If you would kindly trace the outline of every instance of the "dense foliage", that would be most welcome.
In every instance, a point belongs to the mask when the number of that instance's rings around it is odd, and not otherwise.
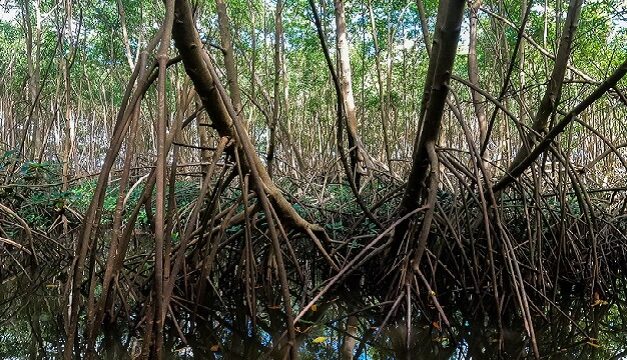
[[[63,350],[66,360],[81,354],[92,358],[104,342],[100,328],[123,325],[128,355],[162,359],[171,348],[182,347],[179,357],[222,352],[227,356],[327,358],[337,353],[346,360],[358,354],[374,359],[405,356],[480,357],[490,347],[496,356],[620,356],[623,331],[606,332],[598,323],[617,329],[624,325],[625,275],[627,260],[627,161],[627,95],[627,6],[621,0],[547,0],[541,4],[523,0],[462,1],[458,0],[339,0],[91,1],[4,0],[0,21],[0,283],[1,304],[12,304],[1,292],[16,291],[30,275],[56,290],[54,309],[67,309],[56,321],[70,347],[50,335],[29,344],[18,335],[25,323],[20,311],[8,311],[0,324],[15,318],[15,331],[0,332],[0,342],[20,342],[20,356]],[[545,339],[556,331],[551,322],[569,329],[566,349]],[[48,300],[51,291],[31,288]],[[26,318],[38,311],[26,304]],[[43,334],[54,326],[46,320]]]

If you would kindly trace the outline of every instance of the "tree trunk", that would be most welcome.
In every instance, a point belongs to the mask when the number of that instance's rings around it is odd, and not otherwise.
[[[272,177],[276,144],[276,134],[277,126],[281,113],[282,106],[281,85],[281,81],[283,78],[284,63],[283,46],[283,32],[282,13],[284,4],[282,0],[278,0],[276,4],[275,17],[274,55],[274,73],[273,96],[272,116],[269,123],[269,134],[267,154],[267,166],[269,175]]]
[[[358,322],[358,318],[354,315],[349,315],[346,321],[346,326],[345,333],[341,347],[340,351],[341,359],[344,360],[353,360],[353,354],[356,343],[356,339]]]
[[[457,50],[463,16],[464,0],[448,0],[440,2],[434,40],[425,87],[421,113],[424,112],[415,144],[411,169],[406,189],[399,210],[399,218],[406,215],[418,208],[424,195],[423,193],[427,186],[426,181],[430,171],[435,174],[440,170],[436,167],[428,168],[434,163],[435,147],[441,127],[444,110],[449,90],[449,83]],[[404,220],[396,227],[392,251],[397,252],[409,228],[409,220]],[[426,221],[421,225],[428,228],[430,225]]]
[[[376,27],[374,12],[370,1],[368,1],[367,7],[368,7],[375,54],[375,65],[377,76],[377,82],[379,95],[380,111],[381,117],[384,146],[388,168],[392,171],[392,167],[391,158],[392,158],[388,136],[389,112],[389,96],[384,95],[383,74],[382,76],[380,50],[378,42],[378,33]],[[390,77],[391,73],[388,73],[388,77]]]
[[[193,21],[190,6],[186,0],[176,0],[176,20],[174,24],[173,40],[182,58],[185,69],[194,84],[196,90],[212,122],[212,126],[220,135],[235,139],[238,143],[237,148],[242,154],[241,158],[248,161],[246,165],[249,170],[252,166],[259,174],[259,179],[254,179],[260,182],[276,209],[280,218],[293,229],[306,233],[310,230],[317,232],[324,231],[321,227],[307,222],[295,211],[270,178],[259,157],[254,154],[254,148],[250,139],[246,133],[240,135],[234,127],[233,120],[226,104],[221,97],[213,76],[214,70],[212,61],[204,50]],[[244,151],[251,151],[252,158],[248,158]]]
[[[219,27],[221,43],[224,53],[224,62],[227,78],[228,87],[235,111],[239,114],[242,108],[241,97],[237,77],[237,72],[234,57],[232,39],[229,26],[229,19],[226,4],[224,0],[216,0],[216,4],[219,23]]]
[[[344,0],[334,0],[335,8],[336,31],[338,54],[340,85],[344,102],[344,106],[347,128],[351,166],[357,188],[359,188],[361,175],[368,175],[368,169],[371,167],[369,159],[358,132],[357,125],[356,107],[352,87],[352,78],[350,62],[349,45],[347,35],[345,16]]]
[[[124,43],[125,54],[129,68],[132,72],[135,66],[130,46],[130,42],[127,29],[125,12],[123,4],[121,0],[116,0],[116,2],[119,18],[120,16],[120,22],[122,34],[122,38]]]
[[[474,0],[469,7],[469,42],[468,65],[468,74],[470,83],[480,89],[479,76],[479,69],[477,55],[477,36],[478,14],[478,10],[481,4],[481,0]],[[483,96],[481,95],[475,90],[472,88],[470,89],[474,107],[475,115],[476,115],[479,129],[480,144],[482,144],[486,141],[487,133],[487,126],[485,105]]]
[[[503,190],[508,186],[530,166],[540,155],[546,151],[557,136],[580,114],[607,92],[614,87],[627,73],[627,61],[625,61],[602,83],[589,95],[576,106],[568,113],[553,127],[550,130],[525,157],[493,186],[493,191],[496,192]]]
[[[561,92],[564,78],[573,44],[575,33],[578,26],[583,0],[570,0],[568,12],[562,33],[554,66],[549,83],[532,124],[532,132],[522,139],[522,145],[514,159],[510,165],[508,171],[512,170],[521,164],[524,159],[528,156],[533,146],[538,140],[536,133],[542,135],[548,131],[549,121],[550,116],[554,113],[561,96]]]
[[[29,116],[24,127],[21,142],[21,147],[20,151],[29,159],[34,160],[40,145],[39,140],[39,108],[38,104],[40,95],[41,59],[41,10],[39,1],[33,1],[32,6],[34,6],[34,19],[35,23],[33,27],[31,17],[32,17],[30,1],[25,0],[21,2],[22,8],[22,16],[24,21],[28,79],[28,92]],[[30,146],[28,146],[29,132],[32,127],[32,134],[30,138]],[[24,148],[29,147],[27,154]]]

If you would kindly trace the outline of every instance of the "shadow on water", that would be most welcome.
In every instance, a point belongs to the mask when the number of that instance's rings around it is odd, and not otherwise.
[[[299,352],[302,359],[338,359],[345,336],[346,321],[349,315],[356,315],[355,359],[523,359],[533,357],[524,325],[515,314],[504,314],[502,343],[497,326],[467,301],[465,307],[459,303],[446,305],[452,327],[450,331],[444,328],[437,315],[427,322],[429,309],[412,321],[411,332],[408,336],[403,319],[397,320],[397,324],[379,328],[386,312],[375,306],[367,306],[366,301],[356,305],[354,298],[346,302],[342,296],[335,296],[331,301],[323,302],[299,323]],[[28,276],[22,275],[4,280],[0,288],[0,359],[54,359],[60,357],[65,339],[62,302],[62,281],[57,270],[41,270]],[[551,359],[627,359],[627,314],[625,293],[607,302],[583,303],[580,296],[564,291],[559,300],[560,310],[549,309],[533,320],[541,355]],[[255,324],[247,320],[247,309],[241,308],[227,314],[205,308],[205,319],[181,313],[177,327],[170,328],[166,337],[167,359],[236,359],[277,358],[272,345],[283,340],[283,325],[276,321],[282,317],[271,308],[259,314]],[[140,332],[133,328],[135,321],[132,315],[125,325],[104,331],[98,342],[98,352],[103,359],[134,359],[141,350]]]

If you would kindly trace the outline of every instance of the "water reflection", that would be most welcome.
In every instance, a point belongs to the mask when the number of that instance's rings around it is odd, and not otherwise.
[[[64,339],[63,320],[61,315],[59,283],[52,275],[52,271],[43,271],[27,276],[23,274],[3,280],[0,286],[0,359],[52,359],[63,350]]]
[[[358,360],[382,359],[522,359],[533,357],[529,338],[522,322],[513,314],[504,314],[502,337],[495,322],[474,307],[447,304],[452,331],[446,330],[436,316],[426,322],[427,313],[413,320],[410,335],[401,319],[380,329],[385,312],[369,310],[357,313],[353,353]],[[0,359],[58,359],[64,345],[65,334],[62,311],[62,284],[57,271],[43,271],[3,280],[0,289]],[[179,312],[178,327],[170,326],[165,341],[168,359],[233,359],[282,358],[279,349],[285,341],[282,317],[278,309],[263,309],[254,324],[248,319],[246,308],[241,307],[227,313],[205,309],[203,318]],[[627,315],[625,298],[623,294],[610,301],[592,304],[580,300],[580,296],[561,296],[559,309],[549,306],[545,314],[534,317],[534,327],[541,356],[552,359],[627,359]],[[345,331],[347,320],[357,307],[335,299],[322,304],[298,325],[299,334],[297,340],[301,359],[338,359],[342,344],[347,340]],[[123,327],[105,330],[98,342],[98,352],[103,359],[133,359],[141,352],[140,329]]]

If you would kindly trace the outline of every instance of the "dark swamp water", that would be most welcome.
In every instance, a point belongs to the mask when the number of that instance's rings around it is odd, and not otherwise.
[[[366,310],[357,313],[358,327],[354,351],[356,359],[519,359],[532,358],[530,343],[522,323],[504,316],[504,346],[499,350],[498,329],[486,316],[477,316],[479,309],[446,309],[453,331],[445,331],[437,320],[427,321],[420,315],[413,321],[408,352],[406,327],[387,325],[380,329],[381,317],[372,315]],[[4,280],[0,288],[0,359],[59,359],[65,342],[62,300],[63,288],[57,270],[37,272]],[[560,311],[548,311],[534,319],[534,326],[541,356],[548,359],[627,359],[627,312],[624,294],[617,298],[592,304],[580,301],[578,296],[563,296],[559,299]],[[282,329],[272,328],[272,315],[258,314],[261,321],[256,325],[244,322],[243,328],[235,326],[238,310],[230,314],[216,312],[204,319],[181,316],[179,323],[185,343],[176,329],[169,329],[165,342],[167,359],[238,359],[275,358],[272,352],[273,340],[280,336]],[[302,359],[340,359],[340,348],[343,341],[347,314],[352,312],[342,300],[335,298],[322,307],[317,320],[308,324],[299,337],[299,352]],[[134,359],[141,349],[141,328],[120,327],[106,330],[98,342],[98,353],[102,359]],[[137,323],[132,314],[130,320],[119,323]]]

